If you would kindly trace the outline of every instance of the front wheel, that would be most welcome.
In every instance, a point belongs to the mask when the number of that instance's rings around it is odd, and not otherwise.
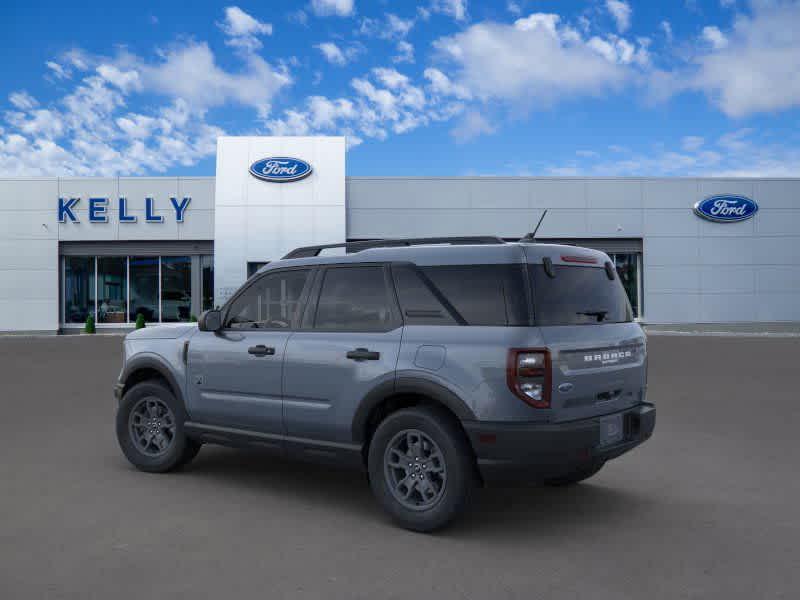
[[[183,427],[186,417],[185,409],[166,386],[158,381],[144,381],[135,385],[125,393],[119,405],[116,421],[116,431],[119,444],[127,459],[140,470],[150,472],[167,472],[178,468],[190,462],[200,449],[200,443],[186,437]]]
[[[475,487],[475,473],[472,455],[468,442],[452,417],[444,412],[428,407],[417,407],[398,411],[388,416],[377,428],[370,444],[368,460],[370,483],[374,494],[383,507],[401,526],[414,531],[427,532],[443,527],[464,511]]]

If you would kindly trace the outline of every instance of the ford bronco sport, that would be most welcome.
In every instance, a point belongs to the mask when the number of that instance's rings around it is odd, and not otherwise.
[[[166,472],[188,463],[205,443],[264,448],[286,456],[364,468],[377,501],[402,527],[425,532],[445,525],[464,510],[475,486],[499,479],[562,485],[579,482],[597,473],[605,463],[647,440],[655,425],[655,407],[646,401],[646,341],[608,255],[585,248],[534,243],[505,243],[502,239],[477,237],[373,241],[301,248],[259,270],[221,309],[204,312],[198,325],[152,327],[129,333],[124,342],[124,365],[114,390],[119,403],[115,429],[125,457],[142,471]]]

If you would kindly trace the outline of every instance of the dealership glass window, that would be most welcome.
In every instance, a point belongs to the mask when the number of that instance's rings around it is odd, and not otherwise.
[[[269,263],[269,261],[261,262],[254,262],[250,261],[252,262],[247,262],[247,277],[250,278],[255,274],[263,267]]]
[[[130,290],[129,321],[135,322],[138,314],[143,314],[146,322],[156,322],[160,321],[159,306],[159,256],[131,256],[129,260],[129,278]]]
[[[97,323],[109,326],[134,324],[138,314],[144,314],[146,322],[184,322],[213,306],[213,255],[185,256],[67,256],[63,257],[62,309],[64,325],[82,325],[90,314]],[[193,291],[199,297],[193,298]]]
[[[640,264],[641,254],[637,253],[614,253],[609,255],[614,265],[630,302],[633,313],[636,317],[640,316],[640,293],[641,283],[640,272],[641,274]]]
[[[189,321],[191,317],[191,256],[170,256],[161,258],[161,322],[180,322]]]
[[[204,311],[213,308],[214,295],[213,262],[213,256],[209,255],[203,255],[200,260],[202,283],[202,306],[201,310]]]
[[[64,262],[64,301],[63,306],[65,323],[84,323],[90,314],[94,317],[95,309],[95,257],[77,256],[66,256]]]
[[[127,257],[97,257],[97,323],[127,323]]]

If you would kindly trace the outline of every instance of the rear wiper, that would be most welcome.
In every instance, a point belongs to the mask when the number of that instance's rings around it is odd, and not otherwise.
[[[605,318],[609,311],[607,310],[599,310],[597,311],[581,311],[576,313],[576,314],[594,317],[596,317],[598,322],[602,322]]]

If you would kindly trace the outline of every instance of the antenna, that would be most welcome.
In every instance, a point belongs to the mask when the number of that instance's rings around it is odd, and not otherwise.
[[[520,241],[523,242],[536,242],[536,235],[549,209],[545,209],[538,222],[534,230],[523,237]]]

